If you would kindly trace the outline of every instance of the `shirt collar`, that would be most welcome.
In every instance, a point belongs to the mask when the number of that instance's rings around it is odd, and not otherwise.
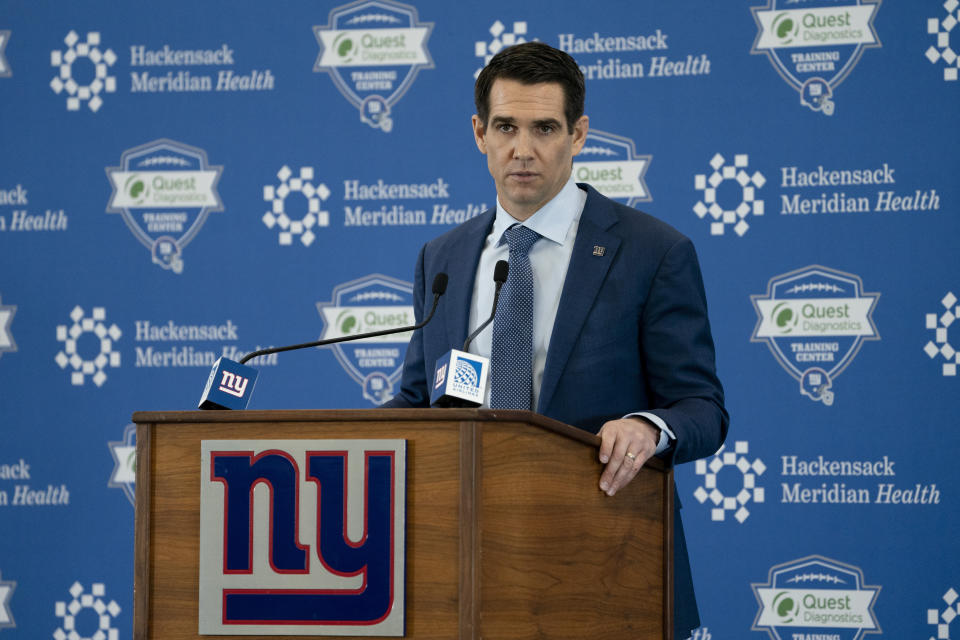
[[[521,223],[556,244],[563,244],[571,225],[580,217],[585,199],[581,193],[572,175],[559,193],[531,216]],[[503,207],[498,198],[496,216],[491,236],[495,243],[507,228],[520,222],[511,216]]]

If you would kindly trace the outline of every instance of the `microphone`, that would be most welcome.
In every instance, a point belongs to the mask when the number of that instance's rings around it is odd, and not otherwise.
[[[472,333],[468,336],[463,345],[462,351],[467,352],[469,345],[494,319],[497,307],[499,296],[503,285],[507,280],[509,268],[509,264],[506,260],[501,260],[496,263],[494,270],[495,291],[491,314],[488,319],[484,322]]]
[[[366,333],[258,350],[247,354],[238,362],[222,357],[215,362],[208,379],[198,407],[202,409],[243,410],[248,406],[258,373],[256,369],[245,365],[247,361],[259,356],[332,344],[413,331],[420,329],[433,319],[441,296],[445,293],[448,282],[448,274],[440,272],[436,275],[432,284],[433,302],[429,313],[423,321],[415,325]]]
[[[490,317],[466,338],[462,350],[452,349],[441,357],[436,363],[433,387],[431,391],[431,406],[440,407],[479,407],[485,398],[489,373],[489,358],[473,354],[467,353],[467,348],[474,338],[494,320],[501,289],[507,278],[509,266],[507,261],[501,260],[496,263],[494,271],[495,291]]]

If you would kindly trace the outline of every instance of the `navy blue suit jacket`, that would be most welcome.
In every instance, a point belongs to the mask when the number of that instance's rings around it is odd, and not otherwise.
[[[661,456],[669,463],[680,463],[715,454],[725,438],[728,422],[722,387],[715,373],[714,352],[699,264],[691,241],[662,221],[606,198],[587,185],[579,185],[587,195],[548,350],[537,412],[594,433],[607,421],[641,410],[660,416],[677,436],[674,445]],[[449,286],[433,321],[412,336],[407,352],[399,393],[385,407],[429,407],[428,379],[438,358],[451,348],[460,348],[471,328],[467,326],[478,260],[496,213],[494,208],[424,245],[417,262],[413,297],[418,322],[433,299],[425,300],[425,287],[440,271],[449,274]],[[675,638],[683,640],[699,623],[679,511],[675,519]]]

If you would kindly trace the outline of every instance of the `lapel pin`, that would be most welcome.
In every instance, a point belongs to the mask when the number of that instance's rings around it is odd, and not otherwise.
[[[605,252],[605,247],[596,245],[593,248],[593,255],[596,256],[603,256]]]

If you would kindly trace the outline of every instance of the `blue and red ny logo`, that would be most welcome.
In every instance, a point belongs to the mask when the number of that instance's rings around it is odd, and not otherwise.
[[[219,442],[204,442],[205,468],[208,472],[202,516],[211,526],[203,527],[201,549],[216,549],[218,558],[201,558],[202,593],[212,581],[219,593],[206,595],[219,600],[220,625],[297,625],[372,626],[385,621],[400,601],[402,618],[402,549],[403,490],[403,441],[273,441],[282,448],[258,449],[240,448],[235,440],[227,449]],[[348,468],[351,460],[362,465],[362,509],[356,514],[356,495],[351,503]],[[337,445],[363,443],[363,449],[320,449],[327,442]],[[349,531],[351,515],[356,523],[362,522],[362,533],[352,539]],[[215,489],[222,485],[222,497]],[[219,567],[213,576],[210,567]]]

